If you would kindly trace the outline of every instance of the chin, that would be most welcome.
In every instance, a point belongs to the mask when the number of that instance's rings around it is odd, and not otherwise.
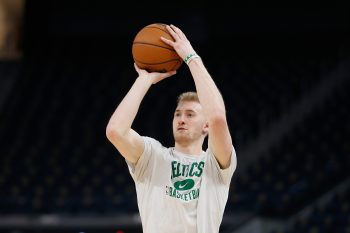
[[[174,136],[176,142],[180,143],[186,141],[190,140],[189,139],[187,136],[183,135],[178,135],[178,134]]]

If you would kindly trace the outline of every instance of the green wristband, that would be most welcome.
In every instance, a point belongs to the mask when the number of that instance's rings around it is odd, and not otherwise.
[[[196,58],[200,58],[200,56],[195,53],[191,53],[188,55],[187,56],[184,60],[184,62],[188,65],[192,59]]]

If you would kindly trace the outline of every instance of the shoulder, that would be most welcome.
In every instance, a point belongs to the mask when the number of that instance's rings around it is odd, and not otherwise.
[[[145,144],[148,144],[152,146],[160,147],[164,147],[161,142],[154,138],[146,136],[142,136],[143,139]]]
[[[218,183],[222,183],[226,185],[229,185],[234,172],[235,172],[237,164],[236,153],[234,148],[232,145],[232,151],[230,155],[230,165],[226,168],[221,168],[219,164],[219,163],[212,152],[209,147],[206,151],[206,161],[207,166],[206,173],[209,176],[214,177],[214,181]]]
[[[237,161],[236,152],[234,146],[232,145],[230,157],[230,163],[229,167],[235,170],[237,165]],[[210,147],[208,147],[205,152],[207,160],[211,161],[211,162],[220,167],[216,158],[213,152]],[[222,169],[220,168],[220,170],[224,170],[226,169]]]
[[[158,151],[165,152],[163,151],[170,149],[166,147],[165,147],[161,142],[154,138],[146,136],[142,136],[142,137],[144,141],[145,147],[145,151],[152,152]]]

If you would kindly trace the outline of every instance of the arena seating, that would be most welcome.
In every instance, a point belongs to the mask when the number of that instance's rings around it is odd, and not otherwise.
[[[257,161],[250,165],[246,172],[236,177],[234,182],[230,200],[232,209],[243,209],[250,208],[265,216],[282,217],[289,216],[302,208],[316,198],[335,187],[338,183],[349,177],[350,174],[348,168],[350,164],[349,154],[350,150],[348,143],[345,139],[349,137],[349,124],[346,123],[349,112],[347,105],[350,96],[348,90],[350,84],[348,80],[346,84],[342,85],[323,105],[319,107],[296,127],[284,138],[281,143],[275,146]]]
[[[298,218],[293,225],[284,230],[270,232],[273,233],[296,233],[319,232],[334,232],[345,233],[349,231],[350,221],[349,217],[350,213],[350,205],[349,201],[350,191],[349,185],[344,191],[340,191],[336,192],[328,202],[324,204],[315,206],[312,210],[306,217]]]

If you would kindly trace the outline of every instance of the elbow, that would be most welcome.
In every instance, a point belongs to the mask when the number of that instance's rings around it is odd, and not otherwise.
[[[226,115],[225,110],[218,109],[220,110],[215,110],[211,112],[209,119],[210,124],[213,125],[217,125],[226,124]]]
[[[111,125],[108,125],[106,128],[106,136],[109,141],[115,141],[123,134],[117,130],[116,129],[116,128]]]
[[[111,141],[111,139],[115,137],[115,131],[108,125],[106,129],[106,136],[109,141]]]

